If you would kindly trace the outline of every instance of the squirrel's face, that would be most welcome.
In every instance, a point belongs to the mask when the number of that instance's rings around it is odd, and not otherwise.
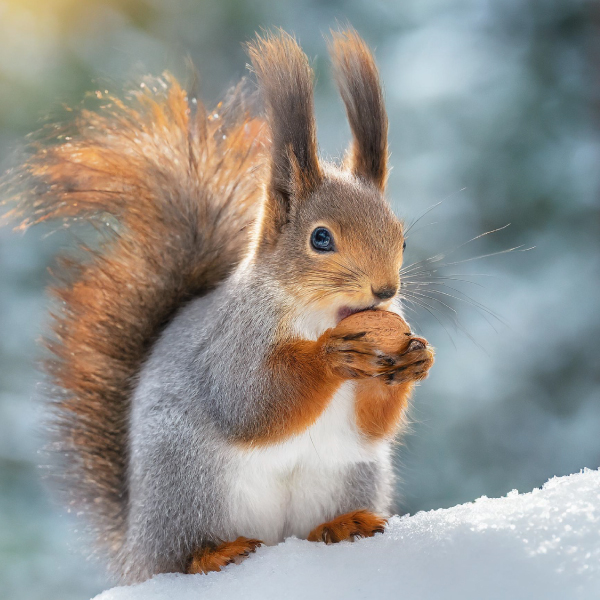
[[[402,225],[394,215],[383,194],[386,185],[388,152],[387,137],[388,123],[378,72],[371,52],[354,30],[335,33],[330,47],[336,79],[346,110],[353,139],[341,169],[321,162],[318,156],[313,104],[313,75],[308,59],[291,36],[261,38],[248,48],[265,102],[270,133],[270,175],[256,247],[265,277],[288,298],[291,311],[301,310],[300,321],[307,317],[314,324],[313,331],[329,326],[355,311],[377,307],[387,308],[399,289],[404,240]]]
[[[293,295],[295,302],[309,310],[325,311],[338,320],[354,312],[378,306],[387,307],[399,291],[404,242],[402,224],[393,213],[380,190],[347,173],[332,171],[325,180],[289,215],[290,219],[281,231],[271,250],[270,270],[284,286],[287,294]]]

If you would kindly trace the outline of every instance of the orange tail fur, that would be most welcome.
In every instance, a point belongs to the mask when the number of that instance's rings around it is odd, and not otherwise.
[[[145,83],[125,101],[106,95],[98,112],[81,110],[72,132],[54,127],[32,143],[30,159],[2,182],[16,205],[7,217],[21,221],[21,228],[52,219],[69,226],[79,219],[97,226],[105,235],[95,249],[80,246],[74,257],[62,260],[51,291],[57,301],[51,334],[45,342],[52,354],[45,366],[52,386],[54,444],[61,458],[60,477],[70,506],[87,514],[102,545],[114,556],[121,546],[127,507],[125,472],[127,458],[126,425],[132,383],[150,345],[174,311],[189,299],[217,285],[241,259],[248,243],[248,227],[256,215],[263,176],[264,135],[261,120],[251,115],[242,84],[210,114],[169,75]]]

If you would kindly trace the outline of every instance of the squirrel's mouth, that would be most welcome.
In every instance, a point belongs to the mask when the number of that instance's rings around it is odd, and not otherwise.
[[[345,318],[353,314],[364,311],[373,309],[375,305],[370,305],[370,306],[358,308],[353,308],[345,306],[339,309],[337,315],[337,321],[338,323]]]

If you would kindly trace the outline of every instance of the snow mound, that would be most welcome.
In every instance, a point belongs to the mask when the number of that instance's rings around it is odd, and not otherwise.
[[[264,547],[240,565],[231,565],[221,572],[204,575],[164,574],[136,586],[115,588],[98,595],[95,600],[194,600],[263,599],[399,598],[403,600],[454,599],[553,599],[600,598],[600,471],[585,470],[578,474],[550,480],[543,488],[521,495],[514,491],[499,499],[480,498],[474,502],[447,509],[419,513],[413,516],[393,517],[385,534],[356,542],[326,546],[292,538],[275,547]]]

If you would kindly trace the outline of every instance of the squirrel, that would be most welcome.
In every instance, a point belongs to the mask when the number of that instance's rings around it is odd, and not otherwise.
[[[169,74],[146,80],[124,100],[98,90],[99,108],[82,110],[67,127],[53,125],[32,142],[29,157],[8,175],[9,199],[17,204],[9,214],[23,228],[45,221],[85,222],[102,231],[97,245],[81,245],[61,260],[50,292],[57,302],[46,344],[50,351],[46,367],[56,476],[69,507],[84,515],[113,575],[128,584],[165,572],[206,573],[240,561],[263,544],[275,544],[290,536],[331,543],[383,533],[390,512],[392,484],[391,450],[415,383],[426,377],[435,357],[428,342],[409,333],[408,349],[394,353],[356,318],[363,311],[376,313],[389,330],[401,324],[400,271],[405,246],[404,229],[384,196],[388,171],[387,118],[379,76],[371,50],[353,29],[334,33],[329,49],[353,139],[342,165],[318,158],[313,102],[313,71],[294,37],[280,31],[259,36],[247,46],[259,93],[240,83],[210,112]]]

